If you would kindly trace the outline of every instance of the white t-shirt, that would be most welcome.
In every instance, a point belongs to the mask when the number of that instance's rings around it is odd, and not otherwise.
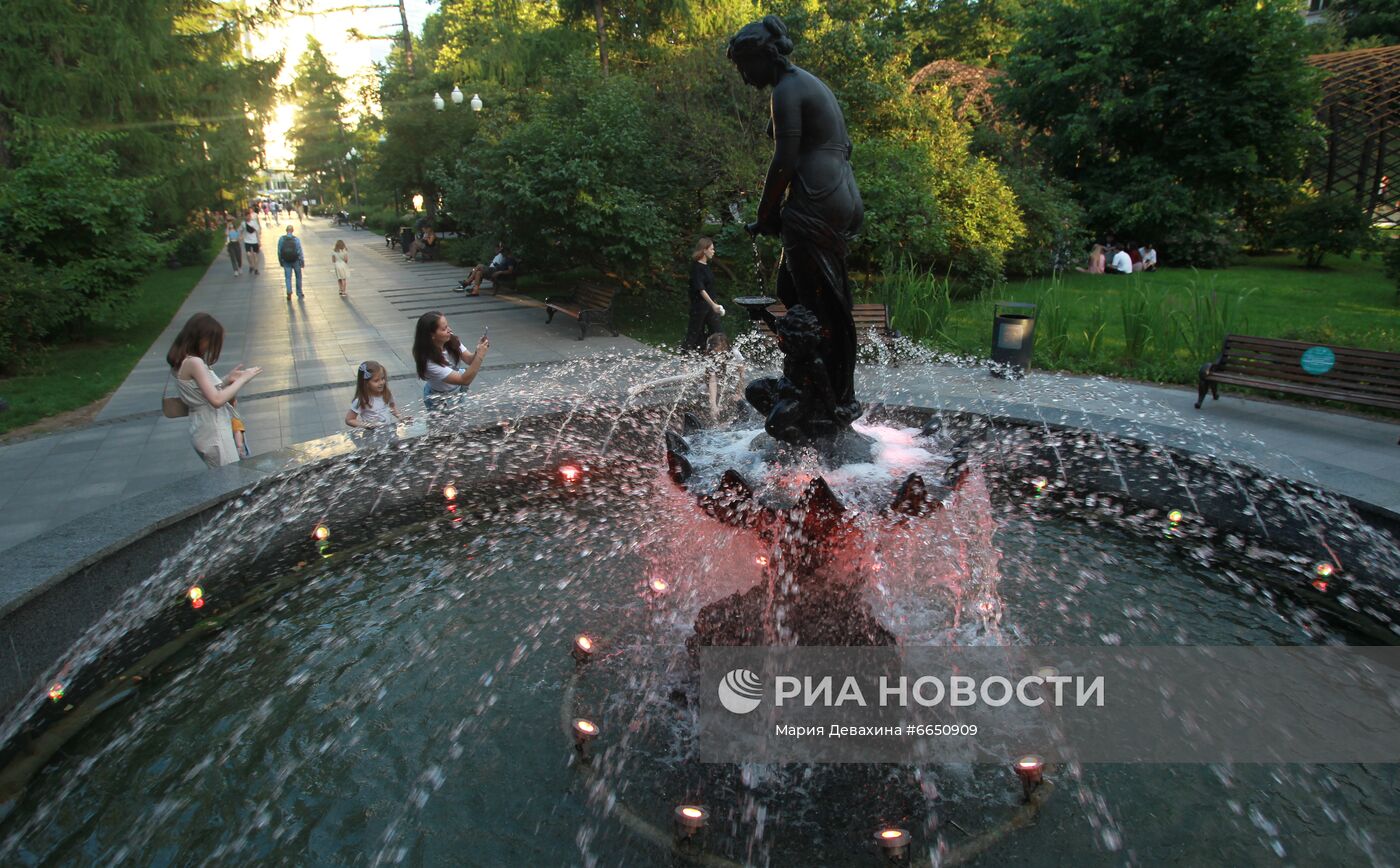
[[[1113,257],[1111,267],[1118,272],[1128,274],[1132,273],[1132,265],[1131,258],[1125,250],[1119,250]]]
[[[358,398],[352,400],[350,408],[358,417],[360,424],[365,425],[386,425],[391,424],[393,420],[391,410],[383,398],[378,396],[371,396],[368,409],[362,407]]]
[[[1150,267],[1157,265],[1157,254],[1154,248],[1144,248],[1140,250],[1144,267]]]
[[[506,255],[502,252],[496,254],[489,264],[489,267],[494,269],[504,267],[506,260]]]
[[[429,358],[425,367],[427,375],[426,383],[429,390],[438,393],[452,393],[461,390],[461,385],[446,382],[445,378],[455,372],[456,368],[448,365],[440,365]],[[444,350],[445,358],[451,363],[461,364],[462,359],[454,357],[450,350]]]
[[[250,221],[246,219],[243,222],[243,239],[245,243],[252,244],[259,244],[259,221],[255,220]]]

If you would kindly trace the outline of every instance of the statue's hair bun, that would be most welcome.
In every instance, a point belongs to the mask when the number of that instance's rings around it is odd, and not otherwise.
[[[786,26],[782,20],[776,15],[767,15],[763,20],[764,27],[772,37],[769,44],[773,46],[779,55],[788,56],[793,51],[794,45],[788,34]]]

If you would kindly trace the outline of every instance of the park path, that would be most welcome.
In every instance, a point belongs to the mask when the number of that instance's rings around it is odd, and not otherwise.
[[[240,410],[249,431],[249,445],[255,456],[342,431],[358,364],[372,358],[385,365],[401,405],[419,397],[411,354],[414,321],[426,310],[441,310],[468,345],[489,325],[492,345],[478,388],[502,381],[527,364],[556,363],[609,352],[642,350],[642,344],[595,329],[580,343],[575,321],[560,317],[547,326],[537,303],[507,296],[471,298],[451,290],[468,270],[445,263],[410,263],[375,233],[334,226],[317,217],[294,225],[305,250],[304,300],[286,299],[282,269],[276,263],[276,240],[285,230],[265,221],[263,250],[271,265],[259,275],[234,276],[225,254],[213,263],[164,332],[147,351],[90,426],[0,447],[0,550],[74,519],[206,469],[190,446],[187,421],[165,419],[159,412],[160,396],[169,374],[163,358],[180,326],[196,311],[210,312],[225,326],[225,342],[216,370],[225,372],[240,362],[265,369],[240,395]],[[348,242],[351,270],[349,299],[339,297],[330,257],[336,239]]]

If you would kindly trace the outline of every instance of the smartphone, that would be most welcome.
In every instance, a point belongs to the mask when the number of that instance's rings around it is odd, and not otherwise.
[[[486,326],[481,337],[482,341],[483,340],[487,339],[489,335],[489,326]]]

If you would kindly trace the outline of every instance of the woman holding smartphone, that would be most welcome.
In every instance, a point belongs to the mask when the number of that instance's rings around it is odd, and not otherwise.
[[[452,331],[444,315],[438,311],[429,311],[421,316],[416,325],[413,352],[418,378],[423,381],[425,406],[430,410],[442,409],[449,398],[466,390],[478,374],[489,347],[489,339],[485,333],[479,340],[474,352],[466,352],[460,340]]]

